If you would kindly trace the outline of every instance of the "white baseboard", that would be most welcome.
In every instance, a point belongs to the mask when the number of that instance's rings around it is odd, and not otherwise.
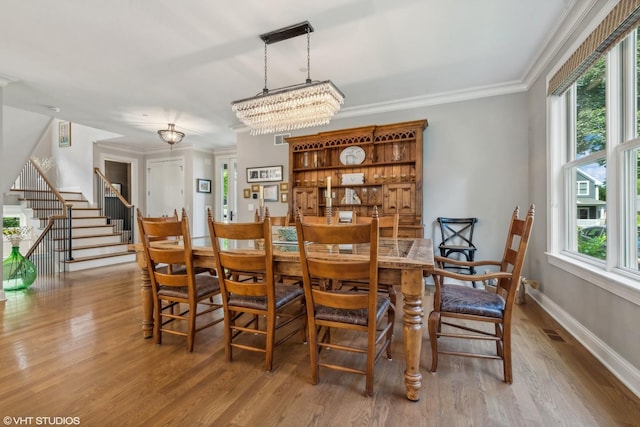
[[[637,396],[640,397],[640,370],[635,367],[622,357],[590,331],[586,328],[554,302],[543,294],[536,290],[528,288],[527,293],[553,318],[564,328],[611,372],[615,376]]]

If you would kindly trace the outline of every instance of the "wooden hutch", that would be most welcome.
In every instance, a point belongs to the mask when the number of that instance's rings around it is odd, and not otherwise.
[[[370,126],[320,133],[313,135],[285,138],[289,145],[289,211],[294,215],[299,206],[305,215],[322,216],[326,214],[327,177],[331,177],[332,204],[334,211],[354,211],[356,215],[371,216],[376,205],[380,215],[400,214],[399,236],[404,237],[423,237],[422,213],[423,197],[422,191],[423,131],[427,125],[427,119],[381,126]]]

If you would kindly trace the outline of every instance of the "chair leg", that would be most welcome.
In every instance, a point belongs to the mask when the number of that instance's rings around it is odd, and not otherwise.
[[[513,380],[512,369],[511,339],[510,327],[508,325],[503,332],[503,359],[504,381],[509,384],[512,384]]]
[[[312,383],[314,385],[318,383],[319,370],[318,359],[318,340],[316,327],[313,322],[309,322],[309,328],[308,326],[309,335],[308,339],[310,355],[310,359]]]
[[[391,326],[387,332],[386,341],[387,341],[386,346],[387,344],[386,352],[388,360],[392,360],[391,345],[395,320],[395,310],[393,305],[388,311],[388,322]]]
[[[161,315],[162,309],[162,304],[161,300],[156,300],[154,306],[154,335],[153,333],[154,344],[160,345],[162,341],[161,331],[162,319]]]
[[[440,312],[432,311],[429,315],[428,322],[428,326],[429,336],[432,352],[432,361],[431,372],[436,372],[438,363],[438,345],[437,340],[438,336],[438,332],[440,329]]]
[[[232,316],[236,314],[225,308],[224,311],[224,329],[225,351],[225,357],[227,362],[232,362],[232,348],[231,344],[232,338],[233,333],[232,328],[234,321]]]
[[[375,336],[369,340],[367,352],[366,371],[366,379],[365,396],[369,397],[373,395],[374,377],[375,357],[376,350],[375,341]]]
[[[266,323],[266,342],[265,365],[265,371],[272,371],[272,366],[274,346],[275,338],[275,323],[276,321],[275,316],[267,316]]]
[[[195,340],[196,319],[197,307],[197,303],[193,304],[189,304],[189,315],[187,337],[187,347],[189,352],[193,352]]]

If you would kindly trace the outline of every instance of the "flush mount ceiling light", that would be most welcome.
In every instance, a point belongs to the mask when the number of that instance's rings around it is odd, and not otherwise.
[[[264,51],[264,90],[253,97],[232,102],[232,109],[243,123],[251,129],[251,135],[258,135],[285,131],[327,124],[344,102],[344,95],[330,80],[322,81],[312,81],[310,77],[310,33],[314,31],[308,21],[260,35],[265,44]],[[267,45],[298,36],[307,34],[307,78],[305,83],[269,90],[267,86]]]
[[[179,131],[175,130],[175,124],[169,122],[168,129],[157,130],[157,132],[161,139],[165,142],[169,144],[172,148],[174,144],[181,142],[181,141],[185,135],[184,133]]]

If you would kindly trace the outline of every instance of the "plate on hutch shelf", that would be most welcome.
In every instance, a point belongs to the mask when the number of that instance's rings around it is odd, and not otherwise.
[[[351,165],[360,164],[366,159],[366,154],[364,150],[360,147],[356,146],[351,146],[353,147],[348,147],[341,151],[340,156],[340,162],[344,165]]]

